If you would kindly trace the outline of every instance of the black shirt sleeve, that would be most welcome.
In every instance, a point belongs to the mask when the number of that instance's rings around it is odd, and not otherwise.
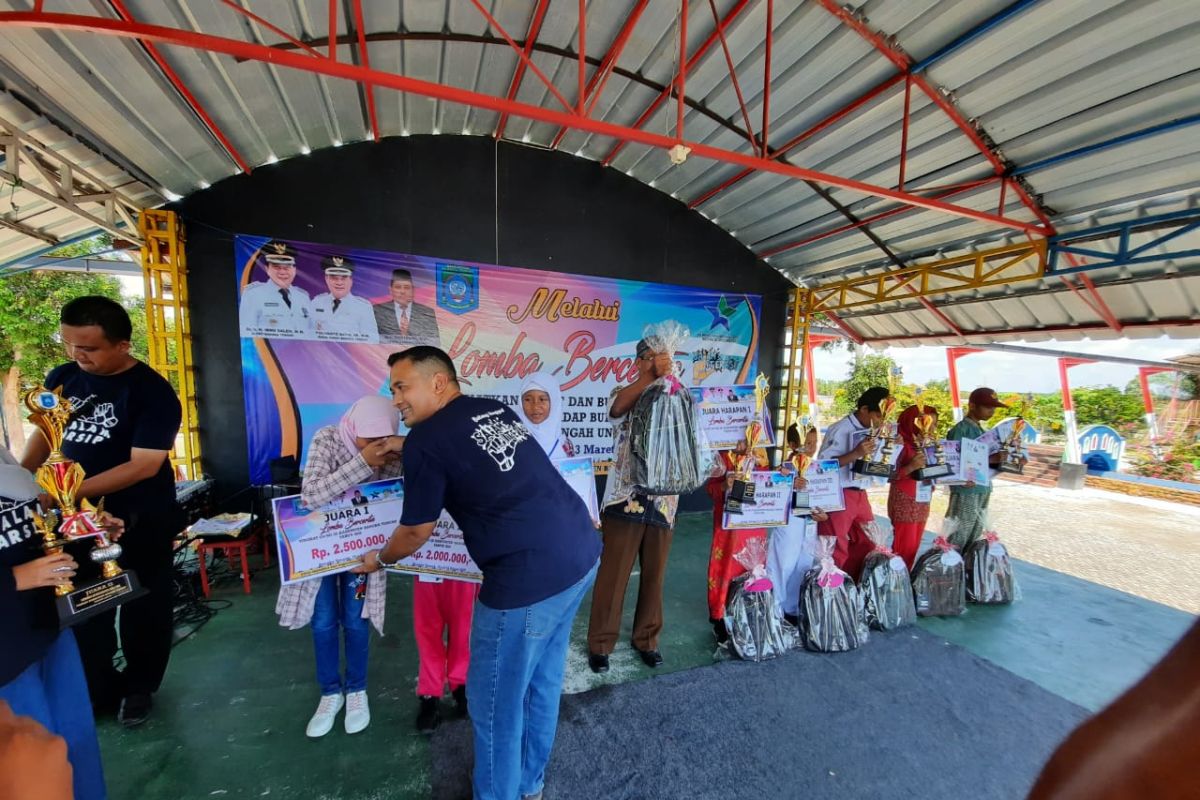
[[[143,383],[140,401],[141,409],[136,418],[130,447],[155,450],[172,450],[181,425],[182,410],[180,402],[169,382],[146,366],[147,378]]]

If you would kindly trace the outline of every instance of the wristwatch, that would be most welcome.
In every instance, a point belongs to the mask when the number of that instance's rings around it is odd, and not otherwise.
[[[388,569],[389,568],[395,568],[399,561],[388,562],[384,562],[381,557],[381,550],[377,550],[373,551],[375,555],[378,568]]]

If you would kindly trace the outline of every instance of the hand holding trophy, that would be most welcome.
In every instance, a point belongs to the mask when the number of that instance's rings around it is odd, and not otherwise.
[[[933,450],[933,459],[923,467],[914,471],[913,476],[918,480],[927,480],[946,476],[950,474],[951,470],[945,459],[945,453],[941,440],[937,438],[935,433],[936,415],[926,406],[913,422],[917,432],[916,441],[917,446],[923,451]]]
[[[859,474],[872,477],[890,477],[892,470],[891,458],[894,451],[895,423],[890,420],[897,406],[894,396],[889,396],[880,403],[880,416],[878,421],[873,422],[865,440],[871,443],[868,455],[853,462],[852,471]],[[878,446],[882,440],[883,448]]]
[[[1026,420],[1019,414],[1014,420],[1010,433],[1001,446],[1001,459],[997,467],[999,471],[1016,474],[1022,474],[1025,462],[1024,452],[1022,443],[1023,431],[1026,426]]]
[[[64,625],[75,624],[145,593],[133,573],[122,570],[116,562],[122,551],[121,546],[111,540],[105,526],[102,499],[96,506],[86,499],[77,500],[77,493],[85,478],[81,465],[67,458],[62,451],[63,436],[73,411],[69,401],[62,397],[60,390],[50,391],[38,386],[25,394],[24,399],[31,421],[45,437],[50,449],[48,460],[36,470],[35,477],[40,488],[49,495],[55,508],[34,515],[35,526],[42,539],[43,551],[48,555],[59,554],[68,543],[93,537],[96,541],[89,557],[100,566],[101,577],[77,588],[69,581],[55,587],[56,601],[60,622]]]
[[[755,412],[746,429],[746,452],[739,456],[735,466],[734,479],[726,497],[725,510],[732,514],[742,514],[743,505],[754,505],[755,485],[752,475],[757,459],[756,450],[760,447],[763,436],[762,416],[769,390],[769,382],[765,375],[760,373],[755,382]]]

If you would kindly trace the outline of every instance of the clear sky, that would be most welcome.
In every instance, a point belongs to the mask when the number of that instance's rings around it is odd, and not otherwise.
[[[961,358],[958,362],[960,388],[965,391],[984,384],[1003,392],[1054,392],[1060,388],[1055,358],[1000,352],[984,352]],[[1157,339],[1036,343],[1012,342],[1019,345],[1089,354],[1120,356],[1159,361],[1200,350],[1200,339],[1171,339],[1164,337]],[[917,384],[948,378],[945,347],[886,348],[883,352],[896,360],[903,370],[904,382]],[[1075,366],[1070,373],[1072,387],[1114,385],[1122,388],[1137,375],[1137,367],[1109,364]],[[847,376],[852,355],[845,347],[831,352],[817,350],[814,357],[814,369],[818,378],[840,380]]]

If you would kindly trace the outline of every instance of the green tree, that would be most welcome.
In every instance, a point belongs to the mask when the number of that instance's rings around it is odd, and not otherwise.
[[[1133,393],[1123,392],[1115,387],[1077,388],[1072,393],[1075,405],[1077,422],[1081,426],[1100,424],[1108,425],[1115,428],[1121,428],[1128,425],[1138,425],[1143,421],[1144,410],[1139,391]]]
[[[866,390],[874,386],[889,386],[898,369],[895,360],[882,354],[863,354],[856,352],[854,360],[849,363],[850,370],[847,379],[834,394],[834,411],[836,416],[842,416],[854,410],[854,403]]]
[[[2,389],[2,419],[7,446],[19,455],[25,443],[24,422],[26,416],[20,400],[21,394],[38,383],[50,369],[66,360],[58,337],[58,317],[61,307],[71,299],[86,295],[103,295],[121,302],[129,309],[134,326],[133,353],[137,358],[145,358],[145,326],[144,303],[141,298],[122,298],[120,281],[110,275],[37,270],[0,278],[0,382]],[[67,255],[87,255],[88,251],[67,253]],[[86,243],[77,243],[70,248],[77,248]]]

